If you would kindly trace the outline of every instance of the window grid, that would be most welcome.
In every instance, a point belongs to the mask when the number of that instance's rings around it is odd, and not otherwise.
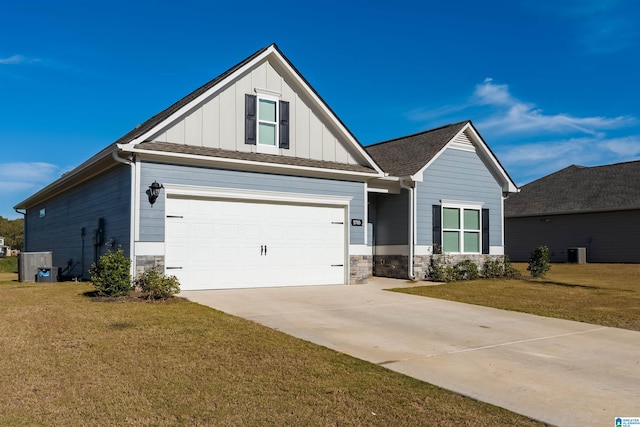
[[[456,207],[443,207],[442,218],[442,241],[444,253],[480,253],[481,247],[481,210],[468,208]]]

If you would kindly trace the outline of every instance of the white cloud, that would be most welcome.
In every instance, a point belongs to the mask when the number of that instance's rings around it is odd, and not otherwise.
[[[59,168],[55,165],[43,162],[17,162],[13,163],[8,163],[0,164],[0,192],[5,194],[31,190],[41,187],[55,180],[59,174]]]
[[[486,79],[482,84],[477,85],[470,104],[494,107],[493,113],[487,118],[478,122],[478,126],[495,134],[509,134],[534,132],[538,134],[543,132],[560,134],[579,133],[597,135],[604,130],[621,128],[635,123],[636,119],[629,116],[621,116],[610,118],[600,116],[592,117],[577,117],[567,114],[546,115],[534,104],[521,101],[512,96],[507,85],[494,84],[491,79]]]
[[[4,58],[0,58],[0,65],[11,65],[28,64],[33,63],[40,62],[40,59],[36,58],[28,58],[22,55],[14,55]]]
[[[497,152],[498,157],[509,171],[519,176],[525,182],[518,182],[517,185],[521,185],[532,180],[557,171],[571,165],[591,166],[629,161],[635,157],[640,159],[640,136],[635,136],[624,138],[603,139],[599,137],[588,137],[564,139],[533,143],[522,144],[515,146],[502,146]]]

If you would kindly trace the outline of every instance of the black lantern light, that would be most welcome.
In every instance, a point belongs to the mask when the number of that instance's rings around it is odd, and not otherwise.
[[[159,182],[155,181],[149,186],[149,190],[147,192],[149,200],[149,203],[153,205],[157,199],[160,193],[160,189],[164,188],[162,184],[158,183]]]

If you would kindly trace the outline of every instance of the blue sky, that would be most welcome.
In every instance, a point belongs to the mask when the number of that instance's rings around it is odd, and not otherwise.
[[[0,216],[18,218],[12,207],[117,139],[137,125],[272,41],[278,46],[364,145],[464,120],[470,118],[518,186],[572,164],[597,165],[640,159],[640,2],[633,0],[535,0],[363,1],[281,2],[227,1],[155,1],[23,0],[0,5]]]

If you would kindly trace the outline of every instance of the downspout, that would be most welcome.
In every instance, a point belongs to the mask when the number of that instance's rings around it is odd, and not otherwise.
[[[414,273],[414,230],[415,226],[414,224],[415,220],[414,209],[414,188],[411,186],[405,184],[405,179],[401,177],[400,182],[401,188],[408,190],[409,200],[409,213],[408,236],[409,255],[408,264],[408,276],[409,280],[413,281],[417,280]]]
[[[23,243],[22,252],[26,252],[27,234],[27,228],[26,223],[27,225],[26,216],[26,210],[25,212],[21,212],[18,208],[14,208],[14,211],[19,214],[23,215]]]
[[[130,239],[130,246],[131,269],[130,273],[134,278],[136,269],[136,260],[134,255],[135,239],[134,233],[135,227],[135,215],[136,173],[135,174],[136,165],[134,157],[131,157],[132,160],[127,160],[122,158],[117,155],[117,150],[113,150],[112,155],[113,159],[117,162],[131,166],[131,177],[130,181],[131,183],[130,206],[130,231],[129,235]]]

